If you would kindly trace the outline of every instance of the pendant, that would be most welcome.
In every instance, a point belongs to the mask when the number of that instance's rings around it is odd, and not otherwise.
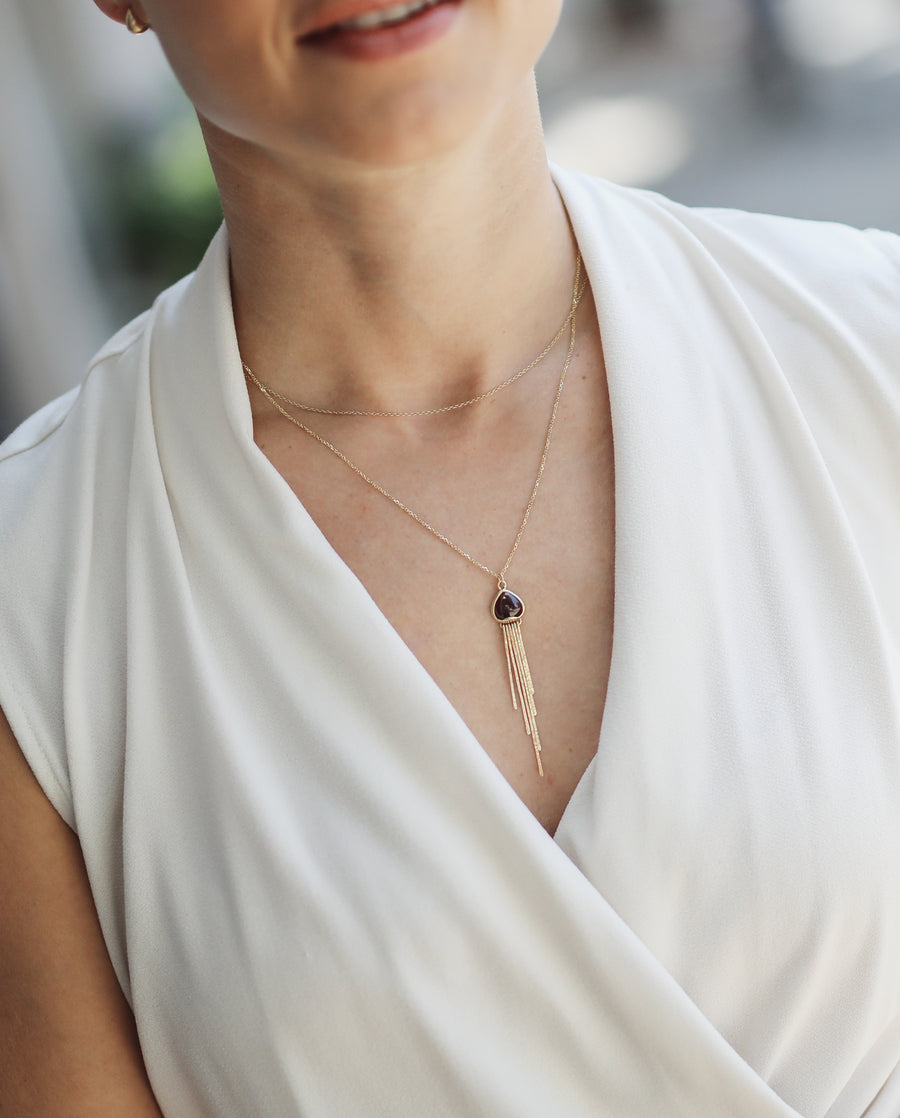
[[[538,729],[533,684],[522,637],[521,623],[525,610],[524,603],[520,597],[507,588],[502,580],[498,583],[499,589],[492,605],[492,616],[500,624],[504,640],[513,709],[521,709],[526,730],[532,741],[539,777],[544,775],[541,757],[541,744]]]

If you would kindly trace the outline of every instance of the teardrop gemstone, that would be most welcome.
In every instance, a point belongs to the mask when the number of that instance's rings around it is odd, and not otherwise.
[[[492,610],[495,620],[501,623],[518,619],[524,615],[524,602],[512,591],[506,589],[499,592],[494,600]]]

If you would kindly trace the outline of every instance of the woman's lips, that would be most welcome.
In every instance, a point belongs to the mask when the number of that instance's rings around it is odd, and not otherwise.
[[[334,25],[301,37],[299,43],[304,47],[359,60],[376,60],[392,57],[418,49],[432,42],[447,32],[457,17],[462,0],[439,0],[436,4],[413,13],[401,21],[372,28],[356,28]]]

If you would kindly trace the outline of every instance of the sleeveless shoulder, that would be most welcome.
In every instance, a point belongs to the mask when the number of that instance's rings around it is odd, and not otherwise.
[[[782,305],[787,316],[797,311],[799,301],[805,301],[809,310],[851,327],[858,322],[875,345],[886,335],[896,336],[898,329],[896,310],[900,292],[900,236],[883,230],[860,230],[837,223],[789,218],[721,209],[689,209],[661,199],[657,202],[689,229],[742,289],[753,287],[768,293],[770,305]],[[810,321],[812,314],[798,316]]]
[[[786,287],[814,294],[825,304],[834,303],[833,310],[852,319],[858,313],[868,322],[889,319],[900,297],[900,235],[877,229],[862,230],[839,223],[786,217],[724,208],[687,206],[652,191],[624,187],[554,167],[554,176],[580,234],[601,243],[639,235],[648,251],[646,263],[656,254],[660,263],[684,255],[698,264],[704,257],[719,273],[732,277],[736,283],[754,282],[777,298]],[[891,323],[899,330],[894,313]]]
[[[77,715],[78,707],[101,709],[99,696],[71,687],[79,668],[68,654],[78,648],[77,659],[96,654],[115,660],[119,654],[114,648],[85,647],[77,638],[92,587],[104,585],[103,599],[111,621],[120,605],[122,592],[116,559],[123,547],[137,379],[147,317],[146,313],[122,330],[95,356],[81,385],[43,408],[14,431],[0,447],[0,568],[4,573],[0,594],[0,628],[7,654],[0,658],[0,702],[20,746],[50,801],[69,826],[77,830],[65,744],[67,716]],[[116,626],[98,627],[112,636]]]

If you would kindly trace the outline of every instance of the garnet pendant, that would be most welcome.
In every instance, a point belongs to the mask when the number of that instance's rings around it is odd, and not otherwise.
[[[507,589],[503,589],[495,597],[492,608],[494,617],[500,624],[520,619],[524,614],[524,602],[514,593]]]

